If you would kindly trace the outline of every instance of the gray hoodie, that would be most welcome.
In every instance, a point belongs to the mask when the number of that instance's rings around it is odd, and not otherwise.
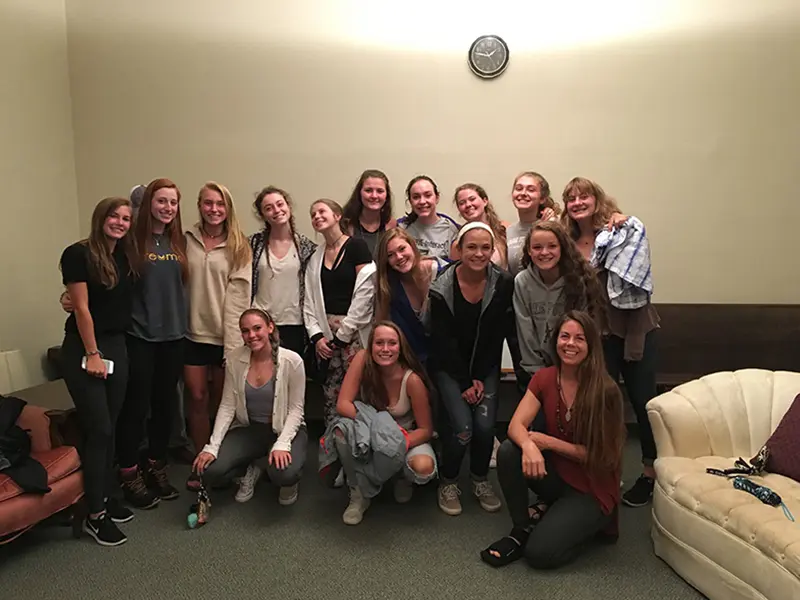
[[[549,287],[543,282],[536,267],[530,265],[516,276],[514,283],[514,293],[513,300],[522,367],[526,372],[533,374],[541,368],[553,365],[555,358],[552,354],[552,338],[558,319],[563,315],[565,308],[564,279],[560,278]]]

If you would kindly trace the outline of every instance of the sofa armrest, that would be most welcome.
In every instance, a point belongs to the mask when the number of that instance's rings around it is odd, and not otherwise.
[[[670,391],[653,398],[647,405],[647,413],[656,443],[658,458],[673,456],[693,458],[712,455],[711,445],[711,438],[706,424],[695,407],[684,397],[674,392]]]
[[[51,450],[52,446],[50,432],[50,420],[44,408],[36,406],[30,405],[25,406],[17,421],[17,425],[24,430],[28,431],[31,438],[32,448],[32,452],[41,452]]]
[[[659,457],[676,456],[691,458],[714,456],[749,459],[755,455],[772,433],[795,396],[800,390],[800,373],[776,372],[754,369],[744,369],[739,371],[714,373],[683,384],[651,400],[647,406],[648,417],[652,427]]]

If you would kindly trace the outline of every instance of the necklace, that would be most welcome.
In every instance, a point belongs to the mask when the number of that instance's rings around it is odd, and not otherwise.
[[[568,428],[572,417],[572,407],[567,407],[566,402],[561,384],[561,375],[559,371],[557,378],[557,385],[559,393],[559,401],[556,408],[556,424],[559,431],[562,435],[567,435],[566,429]],[[564,418],[566,425],[563,423],[561,414],[562,404],[566,412]]]
[[[212,235],[207,232],[204,227],[201,227],[201,230],[204,235],[212,240],[214,240],[222,236],[224,232],[224,227],[222,231],[216,235]]]
[[[326,242],[326,250],[332,250],[337,248],[340,240],[346,236],[343,232],[335,241],[333,244],[327,244]]]

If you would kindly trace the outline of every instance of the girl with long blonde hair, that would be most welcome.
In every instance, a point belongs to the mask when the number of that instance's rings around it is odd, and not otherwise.
[[[216,413],[222,394],[225,356],[242,343],[238,325],[239,317],[250,303],[251,253],[250,245],[239,224],[231,194],[225,186],[211,180],[202,186],[198,194],[197,205],[199,220],[186,234],[188,269],[187,293],[189,310],[184,361],[184,379],[190,400],[187,415],[189,433],[196,450],[204,447],[209,441],[211,416]],[[191,490],[200,484],[195,478],[190,478],[188,485]]]
[[[414,352],[422,364],[426,364],[429,350],[429,338],[423,321],[427,309],[429,288],[437,273],[438,269],[436,260],[423,258],[413,237],[405,229],[395,228],[385,233],[377,248],[376,304],[375,317],[377,321],[392,321],[400,327]]]

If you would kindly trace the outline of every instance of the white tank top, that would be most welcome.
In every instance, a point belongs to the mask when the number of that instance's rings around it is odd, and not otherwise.
[[[414,372],[408,368],[404,374],[401,384],[400,390],[397,402],[393,405],[387,407],[387,411],[392,415],[400,426],[407,430],[412,429],[414,424],[414,417],[409,397],[406,390],[408,377]]]

